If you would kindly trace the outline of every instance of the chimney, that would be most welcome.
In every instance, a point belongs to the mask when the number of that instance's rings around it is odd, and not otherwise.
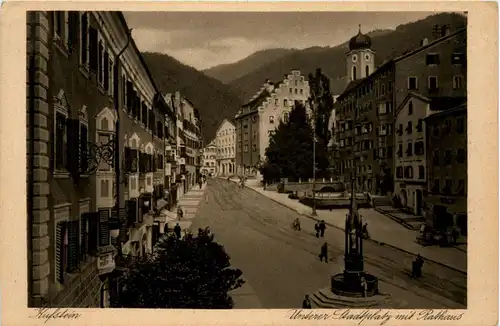
[[[451,32],[449,25],[443,25],[441,28],[441,37],[443,37],[449,35]]]
[[[274,89],[274,84],[268,79],[266,79],[266,89],[270,94]]]
[[[427,38],[424,38],[421,42],[421,46],[425,46],[428,45],[429,42]]]

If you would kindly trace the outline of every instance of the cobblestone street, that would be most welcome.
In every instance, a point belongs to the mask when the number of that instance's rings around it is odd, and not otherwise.
[[[300,308],[304,294],[329,286],[330,276],[343,271],[344,234],[341,230],[331,227],[326,230],[325,239],[329,245],[329,264],[321,263],[318,258],[319,250],[324,240],[314,237],[314,221],[265,197],[250,189],[238,187],[235,183],[225,180],[213,179],[208,181],[205,200],[201,202],[191,228],[195,230],[200,227],[209,226],[215,235],[215,240],[223,245],[230,256],[233,267],[240,268],[247,283],[233,294],[236,308]],[[404,308],[465,308],[467,297],[467,275],[458,271],[426,260],[422,278],[418,280],[411,279],[409,275],[413,256],[397,249],[364,241],[365,270],[379,277],[381,291],[390,293],[404,303]],[[302,231],[292,231],[291,222],[298,217],[302,226]]]

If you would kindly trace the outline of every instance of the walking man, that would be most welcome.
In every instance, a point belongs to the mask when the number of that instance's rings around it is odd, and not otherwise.
[[[178,222],[174,228],[174,232],[178,240],[179,239],[181,238],[181,228],[179,224]]]
[[[323,237],[324,237],[324,233],[326,228],[326,225],[324,220],[320,220],[322,221],[319,224],[320,236]]]
[[[318,238],[319,238],[319,234],[320,230],[319,226],[319,222],[316,222],[315,226],[316,236]]]
[[[322,260],[323,262],[323,257],[326,264],[327,262],[328,264],[328,246],[326,242],[321,246],[321,251],[319,257],[321,262]]]

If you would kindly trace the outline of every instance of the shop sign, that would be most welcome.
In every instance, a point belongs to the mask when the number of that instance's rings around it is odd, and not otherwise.
[[[102,254],[98,257],[97,264],[98,274],[100,275],[107,274],[111,272],[115,269],[114,252],[109,252]]]

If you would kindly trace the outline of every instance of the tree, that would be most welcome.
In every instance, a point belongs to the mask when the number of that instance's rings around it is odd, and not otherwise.
[[[313,173],[313,130],[307,118],[305,107],[300,102],[296,102],[290,113],[288,122],[281,122],[275,132],[270,139],[270,143],[266,150],[266,160],[268,164],[276,164],[280,169],[281,173],[281,177],[294,180],[311,178]],[[328,167],[328,161],[325,149],[321,146],[316,145],[316,169],[320,171],[317,174],[318,177],[325,174]]]
[[[316,134],[319,139],[319,143],[326,149],[331,138],[331,133],[329,129],[329,122],[333,109],[334,103],[332,94],[330,90],[330,82],[328,77],[321,72],[321,68],[316,68],[316,75],[309,74],[308,79],[310,87],[312,104],[312,108],[314,107],[316,111],[315,114],[315,124]]]
[[[138,258],[119,279],[122,288],[121,292],[111,303],[113,307],[138,308],[180,308],[203,309],[227,309],[233,307],[233,301],[228,292],[242,286],[244,282],[241,278],[242,272],[238,269],[230,269],[230,258],[222,246],[214,241],[214,237],[208,229],[199,230],[198,236],[188,234],[182,239],[177,239],[173,236],[167,236],[160,240],[156,247],[153,255]]]
[[[279,165],[275,164],[277,163],[272,163],[266,162],[260,167],[260,172],[263,176],[263,180],[265,184],[271,183],[280,179],[281,173]]]

